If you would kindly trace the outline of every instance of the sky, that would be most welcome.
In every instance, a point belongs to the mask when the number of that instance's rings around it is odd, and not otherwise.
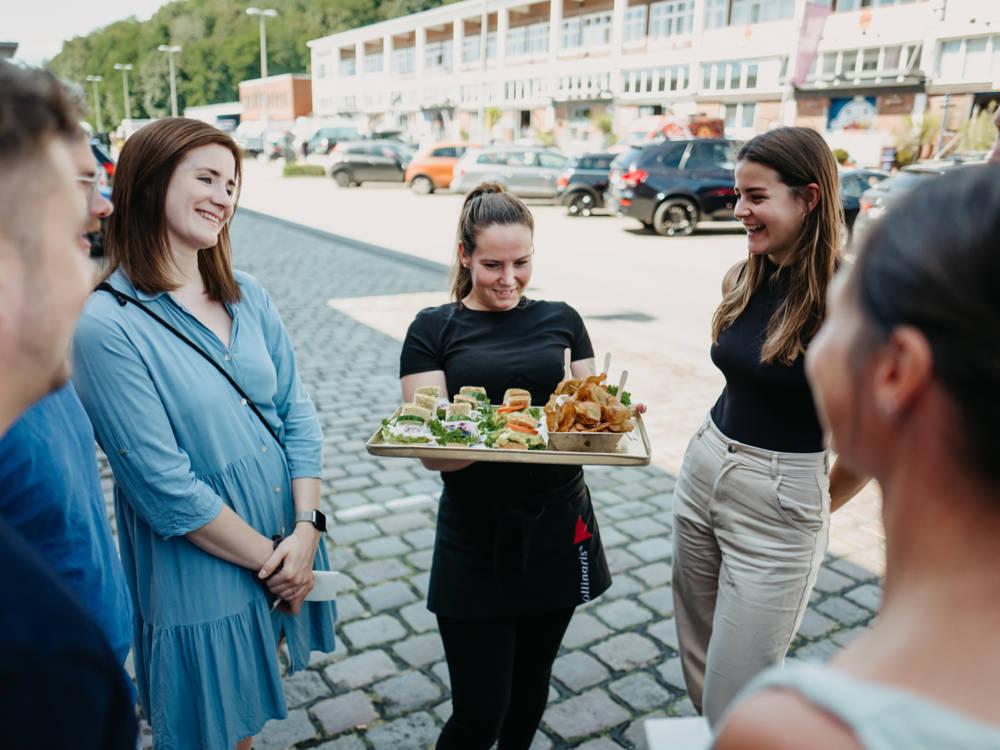
[[[16,41],[19,45],[15,59],[31,65],[39,65],[59,53],[63,41],[86,34],[96,29],[133,15],[144,21],[169,0],[0,0],[0,41]]]

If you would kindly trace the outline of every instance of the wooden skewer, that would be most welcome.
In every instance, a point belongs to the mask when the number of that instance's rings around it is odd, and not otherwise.
[[[572,379],[571,360],[571,352],[570,348],[564,348],[564,380]]]
[[[604,366],[602,371],[605,375],[610,373],[610,369],[611,353],[606,351],[604,358]]]
[[[617,397],[620,403],[624,392],[624,388],[628,375],[628,370],[623,370],[620,377],[618,385]]]

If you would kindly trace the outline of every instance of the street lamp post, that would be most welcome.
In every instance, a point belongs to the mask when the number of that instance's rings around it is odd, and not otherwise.
[[[158,46],[158,51],[167,52],[169,56],[169,67],[171,98],[171,112],[174,117],[178,116],[174,58],[174,54],[182,50],[182,46],[162,44]]]
[[[103,80],[102,76],[88,75],[85,80],[93,84],[93,94],[95,110],[95,120],[96,130],[98,133],[103,132],[98,89],[98,85],[97,84]]]
[[[117,63],[113,65],[114,69],[122,72],[124,95],[124,99],[125,119],[131,119],[130,102],[127,73],[133,69],[133,65],[129,64],[121,64]]]
[[[263,92],[262,98],[263,108],[262,119],[263,123],[262,140],[262,149],[266,147],[266,139],[269,122],[269,114],[267,80],[268,75],[267,70],[266,29],[265,22],[268,17],[276,17],[279,13],[273,9],[262,9],[251,7],[246,10],[246,15],[259,16],[259,25],[261,69],[261,76]]]

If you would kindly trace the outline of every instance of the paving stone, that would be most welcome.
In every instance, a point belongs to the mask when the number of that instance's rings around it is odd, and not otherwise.
[[[433,523],[423,514],[418,512],[405,512],[388,516],[379,520],[377,523],[384,533],[396,535],[405,533],[414,529],[424,529]]]
[[[583,612],[577,612],[572,618],[562,643],[565,648],[577,648],[603,638],[611,634],[610,630],[593,615]]]
[[[626,633],[614,636],[591,647],[591,651],[595,654],[614,671],[632,670],[636,668],[660,659],[660,651],[653,641],[636,633]]]
[[[370,501],[365,496],[358,492],[332,492],[324,496],[335,509],[345,509],[364,505]]]
[[[370,559],[377,559],[402,555],[411,551],[410,546],[397,536],[388,536],[363,542],[357,545],[357,549],[361,556]]]
[[[662,643],[669,646],[675,650],[679,650],[675,620],[671,618],[669,619],[661,620],[650,626],[645,630],[648,634],[654,637]]]
[[[406,561],[412,566],[417,569],[424,570],[430,570],[432,564],[433,550],[429,549],[425,549],[413,553],[406,556]]]
[[[450,675],[446,662],[442,661],[431,667],[431,672],[444,686],[450,692]]]
[[[662,538],[650,538],[627,546],[628,551],[635,555],[647,563],[670,558],[672,551],[672,546],[670,541]]]
[[[426,597],[429,589],[429,579],[430,575],[429,572],[425,572],[413,576],[410,578],[410,582],[420,593],[422,597]]]
[[[809,637],[818,637],[823,635],[836,626],[837,622],[809,608],[804,615],[798,631],[799,634]]]
[[[617,547],[605,550],[609,569],[613,576],[631,568],[639,566],[641,563],[639,559],[621,547]]]
[[[627,703],[636,711],[649,711],[667,705],[673,696],[647,673],[630,674],[612,683],[608,687],[609,691]]]
[[[672,511],[674,496],[672,491],[668,492],[662,492],[645,498],[644,502],[652,505],[659,510],[671,512],[665,518],[655,514],[653,518],[659,522],[672,528]]]
[[[370,585],[396,578],[404,577],[412,572],[410,568],[397,560],[393,559],[384,559],[360,564],[351,569],[351,574],[364,584]]]
[[[344,465],[348,474],[353,475],[365,475],[374,473],[379,471],[379,467],[373,462],[364,461]]]
[[[607,738],[600,738],[594,739],[577,746],[577,750],[620,750],[623,746]]]
[[[686,692],[686,686],[680,657],[673,657],[665,661],[656,668],[664,682],[679,691]]]
[[[368,650],[327,667],[324,671],[325,677],[340,690],[350,690],[358,688],[397,674],[399,670],[394,662],[386,652],[381,650]]]
[[[635,750],[649,750],[646,739],[645,724],[646,720],[654,718],[663,718],[667,715],[660,711],[642,716],[631,723],[622,735],[623,739]],[[676,750],[683,750],[681,747]]]
[[[384,485],[402,485],[410,482],[414,480],[414,474],[409,470],[380,471],[375,477],[379,484]]]
[[[434,713],[441,720],[442,724],[446,723],[453,713],[453,707],[450,699],[440,703],[434,707]]]
[[[353,523],[331,526],[328,535],[335,542],[340,545],[346,545],[355,543],[359,541],[376,537],[380,535],[380,531],[374,524],[366,522]]]
[[[845,648],[870,629],[866,626],[860,626],[847,630],[843,630],[836,633],[832,636],[832,641],[842,648]]]
[[[329,566],[331,570],[339,571],[349,569],[360,562],[353,549],[347,546],[332,544],[328,544],[327,547]]]
[[[858,605],[865,607],[873,612],[877,612],[881,603],[882,594],[880,586],[873,584],[865,584],[843,595]]]
[[[363,489],[371,486],[375,483],[370,476],[349,476],[329,481],[330,485],[338,492],[344,492]]]
[[[539,731],[535,735],[529,747],[529,750],[551,750],[554,746],[551,740]]]
[[[611,548],[631,542],[633,540],[628,536],[620,532],[611,524],[600,529],[601,540],[606,552]]]
[[[412,510],[436,505],[440,487],[436,484],[433,492],[433,496],[430,494],[415,494],[387,502],[386,507],[395,511],[406,510]]]
[[[838,592],[847,587],[854,584],[854,580],[831,569],[825,565],[820,568],[815,585],[816,590],[826,593],[831,593]]]
[[[418,602],[400,609],[400,613],[413,630],[418,633],[437,628],[436,616],[428,610],[425,602]]]
[[[840,649],[834,642],[826,640],[819,640],[796,650],[794,655],[800,660],[812,662],[826,662],[836,654]]]
[[[361,740],[355,735],[344,736],[323,744],[316,747],[315,750],[365,750],[365,747]]]
[[[621,724],[629,719],[629,714],[603,691],[598,689],[594,689],[552,706],[546,711],[543,720],[559,737],[565,740],[586,736]]]
[[[331,689],[317,672],[310,670],[301,670],[287,677],[282,681],[287,703],[291,708],[309,704],[319,699],[331,696]]]
[[[846,559],[839,558],[832,561],[829,565],[829,567],[842,574],[850,577],[858,581],[867,581],[876,577],[871,571]]]
[[[433,546],[435,539],[435,530],[428,528],[424,528],[406,532],[403,536],[404,540],[409,544],[416,549],[420,549],[429,548]]]
[[[604,514],[618,521],[639,516],[644,516],[655,512],[656,507],[645,502],[641,501],[631,501],[618,503],[605,509]]]
[[[381,503],[402,497],[404,493],[400,488],[393,486],[379,486],[365,489],[363,494],[371,501]],[[388,532],[392,534],[397,532]]]
[[[337,612],[337,620],[338,624],[343,625],[350,621],[355,620],[368,614],[368,610],[362,604],[357,597],[351,594],[345,595],[338,595],[336,600]]]
[[[379,727],[368,730],[366,737],[377,750],[396,748],[402,749],[422,750],[433,747],[441,730],[431,714],[426,712],[421,712],[408,715],[402,718],[391,721]]]
[[[649,518],[634,518],[619,522],[616,526],[617,529],[633,537],[634,539],[641,540],[653,537],[664,539],[669,535],[670,529],[664,525]]]
[[[361,691],[355,691],[316,704],[310,710],[329,735],[335,735],[368,723],[377,719],[378,715],[369,699]]]
[[[297,743],[315,738],[318,734],[316,729],[310,721],[307,712],[303,709],[289,711],[286,719],[273,719],[268,721],[254,740],[254,747],[258,750],[281,750]]]
[[[621,485],[615,491],[627,500],[639,500],[655,493],[655,491],[647,487],[644,483],[638,482]]]
[[[387,512],[385,508],[378,504],[367,504],[349,508],[336,512],[335,517],[339,523],[346,523],[368,519],[383,515]]]
[[[410,482],[406,485],[406,489],[413,495],[430,495],[429,499],[421,499],[421,505],[433,505],[441,492],[442,482],[439,476],[432,474],[433,478],[427,478],[427,474],[423,474],[424,478],[416,481]]]
[[[345,636],[350,642],[352,649],[363,649],[370,646],[398,640],[406,635],[405,628],[394,618],[388,615],[378,615],[374,617],[354,621],[341,628]]]
[[[648,479],[644,482],[647,486],[659,492],[672,492],[677,482],[674,477],[665,473],[661,473],[656,476]]]
[[[650,620],[654,617],[649,610],[630,600],[623,599],[598,607],[594,613],[613,630],[621,631]]]
[[[552,673],[554,677],[575,693],[604,681],[609,675],[608,670],[598,661],[584,652],[580,651],[574,651],[557,658],[553,665]]]
[[[841,597],[832,597],[816,606],[816,609],[845,625],[852,625],[872,617],[872,613],[868,610],[857,606],[849,601]]]
[[[622,573],[613,576],[611,585],[597,601],[600,602],[634,596],[645,590],[645,586],[634,578]]]
[[[402,581],[393,581],[363,589],[360,594],[372,612],[377,612],[389,609],[395,609],[415,601],[417,597],[406,583]]]
[[[437,632],[415,636],[395,644],[393,648],[396,653],[413,667],[421,667],[444,658],[444,652],[441,637]]]
[[[686,696],[674,702],[669,710],[674,716],[681,717],[693,717],[698,716],[698,713],[689,697]]]
[[[422,673],[418,672],[408,672],[388,679],[374,685],[372,690],[381,700],[388,711],[396,713],[439,701],[443,693],[438,686]]]
[[[639,595],[639,600],[645,605],[653,610],[659,615],[663,617],[671,617],[673,614],[673,597],[672,588],[670,585],[651,590]]]

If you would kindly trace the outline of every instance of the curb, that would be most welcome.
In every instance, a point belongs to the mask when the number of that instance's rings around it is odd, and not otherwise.
[[[245,213],[256,218],[269,220],[288,228],[311,234],[325,240],[341,243],[355,249],[388,259],[418,267],[422,269],[447,275],[450,271],[449,267],[444,264],[418,257],[353,238],[329,232],[241,206],[237,213]]]

